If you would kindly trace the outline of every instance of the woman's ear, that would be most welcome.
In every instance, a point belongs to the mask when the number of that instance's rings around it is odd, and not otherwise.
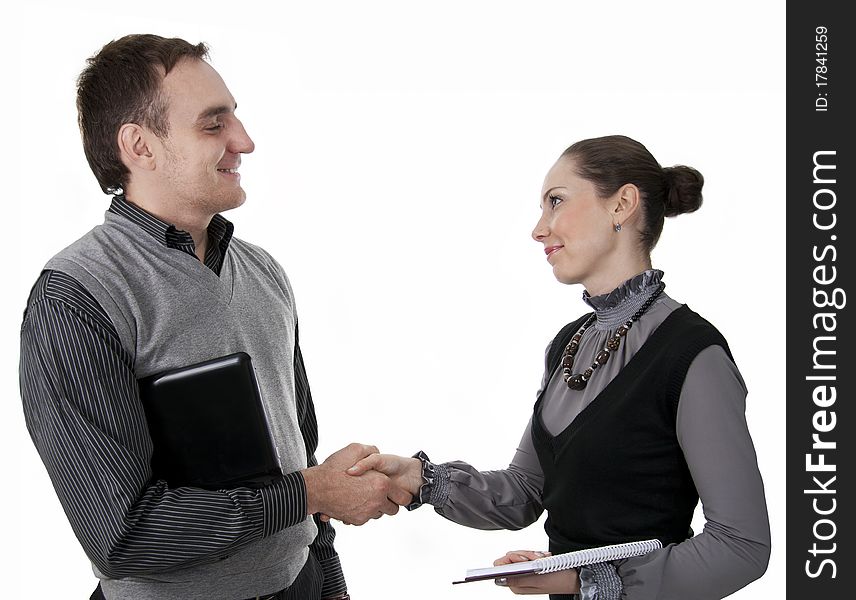
[[[641,193],[637,186],[633,184],[625,184],[616,192],[610,205],[612,216],[615,223],[620,224],[625,224],[638,212],[641,201]]]

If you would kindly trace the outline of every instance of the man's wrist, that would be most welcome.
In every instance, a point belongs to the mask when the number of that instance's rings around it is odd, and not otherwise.
[[[321,505],[320,481],[322,477],[321,471],[323,467],[320,465],[310,467],[299,471],[303,478],[306,497],[306,505],[307,515],[312,515],[322,511]]]

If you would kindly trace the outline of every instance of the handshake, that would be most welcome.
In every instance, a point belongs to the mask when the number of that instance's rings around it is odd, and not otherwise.
[[[421,464],[418,459],[380,453],[376,447],[353,443],[331,455],[322,464],[302,470],[306,485],[308,514],[320,513],[323,520],[336,519],[348,524],[361,525],[372,519],[396,514],[401,506],[409,504],[422,486]]]

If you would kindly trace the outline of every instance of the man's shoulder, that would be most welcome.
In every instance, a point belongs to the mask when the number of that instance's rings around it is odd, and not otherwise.
[[[37,287],[48,300],[57,300],[67,307],[71,306],[79,312],[93,316],[104,317],[109,307],[117,304],[117,299],[127,296],[126,283],[133,278],[135,271],[140,271],[140,265],[129,259],[129,247],[133,245],[122,232],[103,224],[95,227],[53,256],[45,265],[39,280],[45,284]],[[111,313],[112,317],[105,320],[118,323],[115,313]]]
[[[84,263],[97,257],[102,254],[110,254],[109,247],[116,243],[110,240],[112,236],[108,229],[102,224],[96,226],[55,254],[47,263],[45,267],[47,269],[55,268],[50,266],[57,261],[70,261]]]
[[[281,264],[274,258],[272,254],[260,246],[246,241],[234,236],[230,242],[230,251],[234,251],[237,255],[254,261],[265,266],[274,272],[280,274],[284,277],[285,273]]]
[[[246,267],[253,273],[250,277],[260,275],[273,280],[287,297],[291,297],[293,292],[289,278],[281,264],[266,250],[261,247],[238,238],[233,237],[230,243],[229,252],[233,252],[237,263]]]
[[[64,301],[71,297],[82,295],[92,298],[91,297],[81,283],[71,276],[63,272],[49,269],[44,269],[40,274],[33,286],[31,291],[30,302],[42,300],[59,300]]]
[[[234,235],[229,243],[229,247],[237,252],[260,256],[269,261],[278,264],[276,260],[273,258],[272,254],[259,245],[251,243]]]
[[[73,304],[81,304],[78,299],[90,300],[91,295],[81,283],[75,273],[74,265],[84,262],[84,257],[91,255],[100,225],[95,227],[56,253],[46,262],[30,290],[27,302],[25,314],[36,305],[46,301],[50,303]]]
[[[97,235],[97,231],[101,226],[99,225],[94,227],[73,241],[57,252],[54,256],[68,255],[79,251],[80,248],[90,245],[94,242]]]
[[[51,305],[70,309],[81,315],[87,316],[108,328],[112,327],[110,320],[98,302],[86,288],[74,277],[64,272],[49,269],[45,269],[41,273],[31,289],[25,311],[25,316],[32,308],[41,303],[45,302]]]

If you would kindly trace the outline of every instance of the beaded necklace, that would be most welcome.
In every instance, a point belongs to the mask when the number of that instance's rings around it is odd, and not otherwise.
[[[665,288],[665,284],[661,282],[657,288],[639,309],[632,315],[630,319],[616,329],[615,334],[608,339],[602,350],[596,354],[595,358],[590,367],[581,373],[577,374],[572,373],[574,358],[579,348],[580,342],[585,331],[596,319],[595,312],[587,319],[565,348],[563,353],[561,362],[563,378],[570,389],[581,390],[585,388],[588,381],[599,367],[606,364],[612,352],[618,350],[622,339],[637,320],[643,315]]]

